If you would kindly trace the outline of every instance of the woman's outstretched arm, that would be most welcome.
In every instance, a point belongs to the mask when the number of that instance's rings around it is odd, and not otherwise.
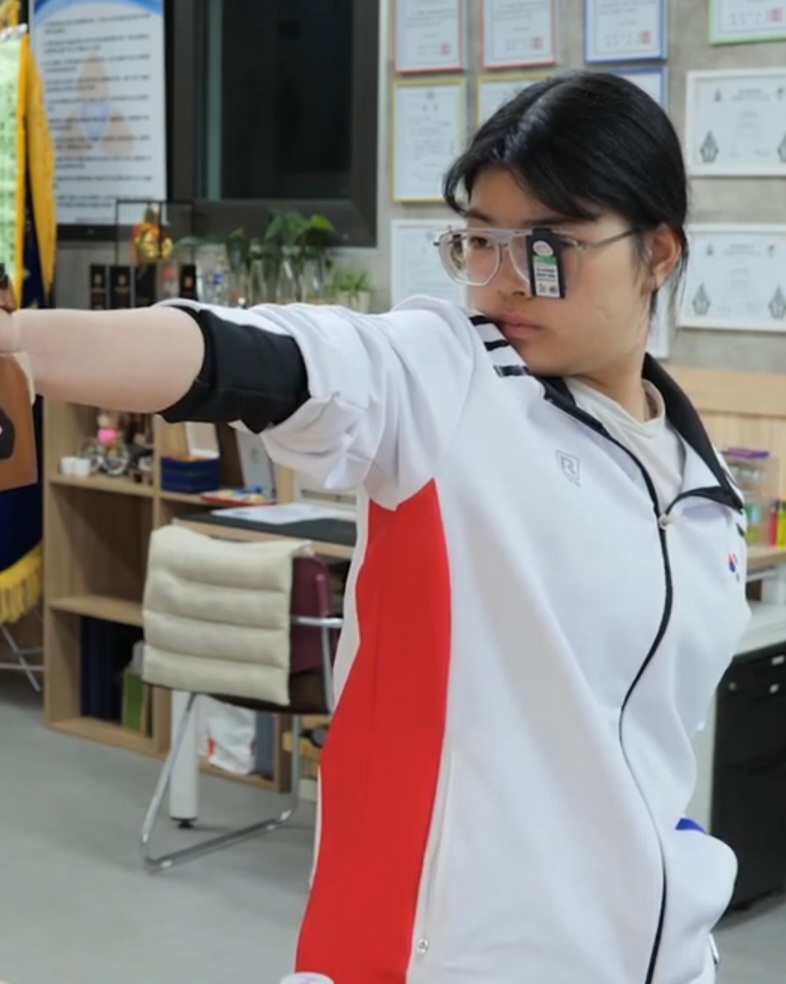
[[[23,310],[12,314],[0,309],[0,353],[26,352],[37,393],[57,401],[72,402],[134,412],[158,412],[176,403],[189,391],[203,364],[205,348],[202,332],[190,314],[172,307],[161,306],[127,311],[94,312],[59,310]]]
[[[51,400],[144,413],[160,413],[168,421],[228,422],[264,435],[271,458],[305,474],[327,489],[357,488],[365,484],[381,503],[396,504],[424,485],[452,438],[465,403],[480,343],[467,313],[443,302],[422,298],[384,316],[362,315],[327,305],[267,306],[247,311],[220,308],[183,301],[130,311],[90,312],[59,310],[0,312],[0,353],[26,353],[36,391]]]

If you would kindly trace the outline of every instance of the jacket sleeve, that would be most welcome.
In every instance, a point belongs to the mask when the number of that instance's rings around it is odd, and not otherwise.
[[[469,391],[478,342],[467,313],[450,304],[427,298],[415,298],[386,315],[361,315],[338,307],[305,305],[263,306],[247,311],[221,308],[182,301],[170,302],[191,312],[202,329],[206,344],[205,364],[190,392],[176,405],[162,412],[165,419],[226,421],[260,434],[273,460],[302,473],[327,490],[340,491],[363,488],[381,504],[392,507],[412,495],[430,479],[457,426]]]

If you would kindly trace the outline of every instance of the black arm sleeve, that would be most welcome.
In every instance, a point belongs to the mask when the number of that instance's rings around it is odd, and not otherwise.
[[[197,310],[184,306],[178,310],[186,311],[195,319],[204,337],[205,355],[201,369],[190,390],[177,403],[162,411],[161,416],[170,423],[189,421],[219,423],[241,421],[253,432],[259,433],[270,425],[282,422],[309,399],[307,372],[302,354],[295,340],[288,336],[266,331],[254,325],[242,325],[227,321],[209,310]]]

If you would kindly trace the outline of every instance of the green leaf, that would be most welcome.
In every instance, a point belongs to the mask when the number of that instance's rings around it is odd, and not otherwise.
[[[311,215],[310,223],[310,227],[315,230],[330,232],[335,231],[335,228],[333,224],[327,217],[317,214]]]

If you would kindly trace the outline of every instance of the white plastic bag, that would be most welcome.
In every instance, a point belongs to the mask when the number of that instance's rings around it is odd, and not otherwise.
[[[199,701],[199,741],[200,755],[213,766],[232,773],[246,775],[256,771],[256,715],[254,711],[229,705],[203,695]]]

